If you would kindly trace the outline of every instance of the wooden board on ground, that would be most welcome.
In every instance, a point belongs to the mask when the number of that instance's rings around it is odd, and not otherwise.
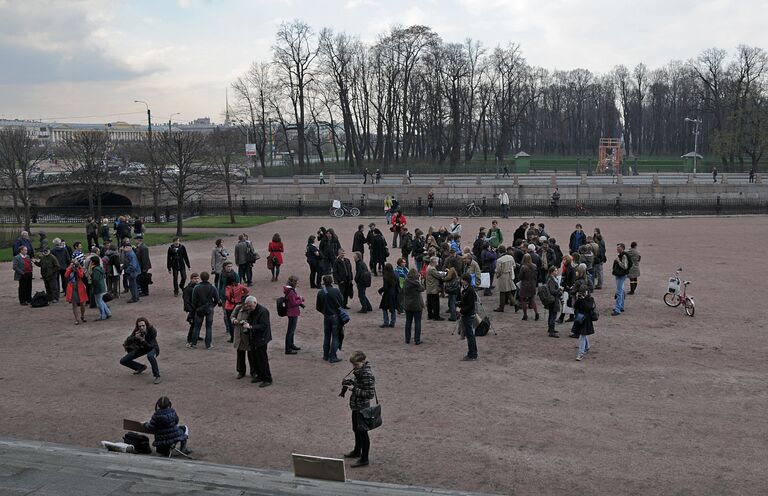
[[[148,434],[149,433],[144,427],[143,423],[128,419],[123,419],[123,429],[129,431]]]
[[[301,477],[346,482],[345,466],[343,459],[338,459],[299,454],[293,453],[292,456],[294,468],[294,476]]]

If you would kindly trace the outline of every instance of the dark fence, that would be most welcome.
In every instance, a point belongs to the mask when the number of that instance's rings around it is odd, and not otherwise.
[[[625,199],[618,197],[613,199],[589,200],[561,200],[559,205],[555,206],[548,200],[510,200],[509,215],[515,217],[586,217],[590,216],[611,217],[768,214],[768,200],[758,199],[666,199]],[[234,215],[330,216],[331,201],[306,201],[293,199],[289,200],[241,200],[234,203]],[[87,206],[58,206],[54,207],[33,207],[32,223],[59,224],[83,222],[90,214]],[[198,200],[188,202],[183,213],[183,217],[207,215],[229,215],[227,202],[223,200]],[[121,215],[144,216],[147,222],[155,222],[152,207],[120,206],[103,206],[102,215],[112,218]],[[437,216],[453,216],[470,201],[442,199],[434,199],[432,215]],[[362,216],[383,216],[383,202],[361,199],[344,203],[359,208]],[[427,202],[425,198],[401,200],[401,208],[407,215],[428,216]],[[500,217],[502,212],[498,200],[494,198],[478,198],[474,200],[484,217]],[[0,224],[19,224],[19,220],[9,207],[0,208]],[[160,222],[175,221],[176,215],[175,206],[165,205],[159,208]]]

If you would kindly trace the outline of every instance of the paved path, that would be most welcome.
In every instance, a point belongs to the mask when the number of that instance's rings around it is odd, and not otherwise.
[[[179,459],[169,459],[157,456],[111,453],[104,450],[78,448],[64,445],[31,441],[24,441],[0,438],[0,494],[34,496],[50,495],[65,496],[100,496],[130,494],[150,494],[199,496],[272,496],[277,495],[348,496],[364,494],[374,496],[444,495],[451,496],[479,494],[409,486],[357,481],[349,481],[345,483],[296,478],[292,473],[273,470],[263,470]]]

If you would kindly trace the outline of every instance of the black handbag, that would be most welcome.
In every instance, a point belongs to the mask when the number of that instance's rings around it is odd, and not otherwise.
[[[376,405],[369,406],[360,410],[360,414],[362,418],[362,423],[361,427],[366,431],[374,430],[375,429],[382,425],[381,410],[381,405],[379,404],[375,389],[374,392],[376,401]]]

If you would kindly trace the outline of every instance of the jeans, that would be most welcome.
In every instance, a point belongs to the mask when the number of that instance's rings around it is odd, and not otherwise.
[[[224,316],[225,330],[230,339],[234,339],[233,338],[234,327],[231,320],[231,317],[233,310],[224,309]]]
[[[433,207],[428,207],[427,210],[428,216],[431,217],[433,216],[433,211],[434,211]]]
[[[336,354],[337,352],[339,337],[339,318],[335,315],[324,315],[324,330],[323,353],[323,360],[336,360],[337,358]]]
[[[96,297],[96,304],[98,309],[100,313],[100,317],[102,320],[106,319],[112,315],[110,310],[107,304],[103,301],[103,297],[105,293],[100,293],[95,295]]]
[[[248,264],[246,263],[238,265],[238,274],[241,282],[246,283],[247,283]]]
[[[504,218],[508,218],[509,206],[508,204],[502,204],[501,207],[502,217]]]
[[[474,327],[475,315],[474,314],[470,315],[462,315],[462,322],[464,327],[468,348],[467,358],[477,358],[478,354],[475,335],[474,332]]]
[[[186,270],[184,266],[178,268],[174,267],[172,270],[174,294],[178,294],[180,289],[183,290],[185,285],[187,275],[186,274]],[[180,275],[180,282],[178,279]]]
[[[422,315],[423,311],[408,311],[406,310],[405,314],[406,318],[405,327],[405,339],[406,343],[410,343],[411,333],[412,322],[415,328],[414,338],[416,343],[421,343],[421,323]]]
[[[298,316],[288,316],[288,327],[286,332],[285,343],[285,351],[287,352],[293,350],[294,346],[294,337],[297,326],[298,320]]]
[[[450,318],[454,320],[458,319],[457,318],[456,308],[457,300],[457,295],[455,294],[448,294],[448,306],[450,313]]]
[[[389,224],[391,223],[391,219],[393,214],[393,211],[392,213],[391,210],[386,213],[386,220],[387,224]]]
[[[396,318],[397,314],[395,310],[382,309],[383,317],[383,325],[387,326],[388,325],[394,326],[396,322]]]
[[[355,455],[360,454],[360,461],[368,461],[370,446],[370,439],[367,431],[359,428],[364,423],[362,416],[359,411],[352,411],[352,424],[355,437],[355,445],[353,451]]]
[[[604,279],[603,278],[603,263],[593,263],[593,278],[594,288],[598,288],[602,287]]]
[[[128,282],[132,298],[132,300],[139,301],[139,291],[137,281],[137,275],[128,275]]]
[[[580,355],[584,355],[589,348],[590,346],[588,335],[583,335],[583,334],[579,336],[579,350],[578,354]]]
[[[359,284],[357,284],[357,290],[359,299],[361,306],[361,310],[366,311],[372,311],[372,306],[366,295],[366,288]]]
[[[397,248],[398,246],[398,242],[400,238],[400,231],[396,230],[395,230],[393,234],[392,243],[392,248]]]
[[[140,293],[145,296],[148,296],[149,292],[149,284],[145,281],[147,281],[146,275],[143,279],[143,280],[142,284],[138,285],[140,286]],[[142,274],[147,274],[147,272],[142,272]]]
[[[556,321],[558,313],[559,308],[559,304],[555,303],[548,308],[548,321],[547,319],[548,327],[548,332],[557,332],[555,329]]]
[[[423,259],[419,259],[415,258],[414,259],[416,271],[420,273],[423,266]]]
[[[214,310],[212,307],[208,307],[202,316],[195,312],[195,316],[193,336],[191,343],[192,345],[196,345],[199,338],[200,332],[202,327],[203,319],[205,319],[206,330],[205,333],[205,341],[206,349],[212,345],[212,329]]]
[[[157,359],[158,352],[157,348],[153,348],[148,351],[149,352],[140,350],[127,353],[120,361],[120,364],[129,368],[135,371],[143,370],[144,366],[134,360],[145,355],[150,363],[154,377],[159,377],[160,375]]]
[[[626,275],[622,276],[615,276],[616,282],[616,304],[614,310],[617,313],[621,312],[624,308],[624,302],[625,296],[624,287],[627,277]]]

